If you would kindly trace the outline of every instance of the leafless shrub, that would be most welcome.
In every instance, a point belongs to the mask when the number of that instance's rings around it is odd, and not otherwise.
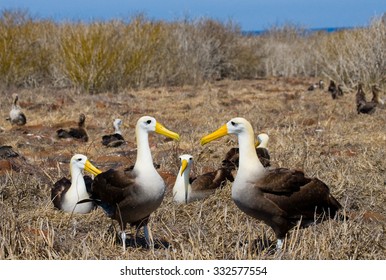
[[[382,23],[381,19],[375,18],[368,28],[361,28],[350,30],[345,30],[321,37],[319,52],[317,53],[318,61],[325,75],[331,78],[345,83],[351,86],[356,84],[360,81],[367,83],[381,83],[385,81],[386,63],[386,25]]]
[[[3,10],[0,15],[0,81],[7,86],[22,86],[35,87],[50,81],[49,74],[53,54],[52,49],[51,32],[55,25],[50,22],[37,22],[30,17],[27,12],[19,10],[13,11]]]

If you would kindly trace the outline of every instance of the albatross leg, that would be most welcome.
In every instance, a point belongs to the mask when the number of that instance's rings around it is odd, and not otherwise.
[[[121,233],[121,238],[123,247],[123,251],[125,254],[126,250],[126,240],[127,238],[125,230],[122,230]]]
[[[143,227],[144,228],[144,232],[146,243],[148,244],[149,248],[154,248],[154,244],[153,239],[151,232],[148,227],[146,223]]]
[[[282,249],[283,245],[283,239],[277,239],[277,241],[276,248],[278,252],[279,250],[279,253]]]

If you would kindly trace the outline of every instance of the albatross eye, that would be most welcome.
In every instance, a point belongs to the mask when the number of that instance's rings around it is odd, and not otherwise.
[[[151,123],[151,120],[147,120],[146,123],[149,124]]]
[[[83,158],[78,158],[77,161],[81,161],[82,159]]]
[[[232,126],[236,126],[236,123],[233,121],[231,121]]]

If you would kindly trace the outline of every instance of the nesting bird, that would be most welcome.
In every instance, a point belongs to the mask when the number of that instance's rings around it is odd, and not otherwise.
[[[120,119],[115,119],[113,123],[114,131],[114,133],[112,134],[102,136],[102,143],[104,146],[111,147],[117,147],[125,143],[125,141],[122,135],[122,133],[120,129],[120,127],[122,124],[122,120]]]
[[[146,241],[149,246],[153,244],[152,238],[147,225],[150,216],[160,205],[163,199],[165,191],[165,184],[161,176],[159,175],[154,166],[148,139],[149,133],[154,132],[178,141],[180,136],[176,133],[167,129],[154,118],[149,116],[144,116],[137,121],[136,128],[137,158],[132,170],[115,170],[111,169],[96,176],[92,185],[92,192],[95,199],[100,201],[106,205],[106,212],[110,217],[118,222],[120,226],[123,245],[124,250],[126,245],[126,235],[125,231],[127,223],[135,227],[136,231],[135,238],[139,228],[143,227]]]
[[[324,90],[324,81],[323,80],[319,80],[319,83],[318,84],[320,89],[323,90]]]
[[[264,133],[262,133],[257,136],[256,149],[257,156],[264,167],[269,167],[271,166],[270,161],[270,156],[269,151],[267,147],[269,139],[268,135]],[[223,162],[229,162],[238,168],[239,164],[239,148],[231,148],[227,153],[225,157]]]
[[[184,154],[179,157],[181,161],[181,166],[176,179],[173,189],[173,201],[186,204],[193,201],[203,199],[214,193],[216,189],[223,187],[226,183],[227,180],[233,182],[233,177],[231,172],[233,168],[230,166],[226,166],[224,165],[218,169],[214,171],[203,174],[196,177],[190,177],[190,173],[193,163],[193,157],[188,154]]]
[[[338,97],[342,97],[344,95],[342,87],[343,86],[339,84],[337,87],[335,83],[333,80],[330,80],[330,85],[329,83],[328,91],[330,92],[333,99],[337,99]]]
[[[277,248],[281,249],[283,245],[283,241],[288,231],[298,224],[303,227],[314,224],[328,218],[333,218],[341,207],[340,203],[331,195],[328,186],[317,178],[310,178],[306,177],[303,171],[280,168],[268,169],[263,167],[256,153],[254,141],[254,133],[251,125],[245,118],[234,118],[214,132],[206,136],[201,139],[201,145],[204,145],[220,137],[230,134],[235,134],[238,138],[240,155],[238,172],[232,185],[232,198],[239,209],[248,215],[256,219],[263,221],[273,229],[277,238]]]
[[[21,126],[26,124],[27,120],[25,115],[22,111],[20,107],[17,103],[18,103],[18,96],[17,94],[13,94],[14,102],[13,102],[11,110],[9,114],[9,118],[7,118],[11,123],[12,125],[16,125]]]
[[[317,89],[318,88],[322,90],[324,89],[324,82],[323,80],[319,80],[319,82],[317,83],[315,83],[311,85],[308,87],[308,91],[313,91]]]
[[[85,128],[85,122],[86,118],[84,114],[82,112],[79,117],[78,126],[77,128],[70,128],[69,130],[61,129],[57,130],[57,134],[58,138],[73,138],[78,139],[82,141],[87,142],[88,140],[88,136],[87,132]]]
[[[90,195],[92,179],[88,176],[83,176],[82,172],[84,170],[94,175],[98,175],[102,172],[90,162],[85,155],[79,154],[75,154],[70,161],[70,168],[71,180],[64,177],[57,181],[51,189],[51,198],[55,207],[56,208],[65,212],[74,213],[79,213],[83,214],[88,213],[95,208],[94,202],[90,201],[79,203],[83,200],[90,200]]]
[[[375,112],[377,104],[379,104],[374,99],[377,97],[373,95],[373,99],[372,101],[366,101],[365,93],[363,89],[363,84],[361,83],[359,83],[357,87],[356,100],[357,113],[360,114],[360,113],[365,114],[372,114]]]

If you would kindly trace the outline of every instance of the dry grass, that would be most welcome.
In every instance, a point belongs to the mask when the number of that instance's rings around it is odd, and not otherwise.
[[[385,223],[365,221],[359,218],[343,222],[331,221],[302,230],[292,230],[286,241],[282,256],[265,250],[258,250],[253,245],[258,238],[274,240],[273,232],[269,227],[248,217],[237,209],[230,197],[230,184],[206,200],[183,206],[173,204],[169,193],[160,207],[152,216],[150,225],[155,239],[171,245],[167,248],[162,246],[153,250],[129,247],[123,255],[121,246],[116,241],[112,223],[100,209],[85,215],[70,215],[55,210],[50,200],[50,188],[53,182],[68,173],[68,162],[73,153],[85,153],[95,165],[104,170],[113,165],[128,165],[135,158],[134,124],[141,115],[152,115],[167,127],[181,134],[182,140],[177,145],[160,136],[150,137],[154,161],[161,164],[161,170],[178,171],[178,154],[189,153],[195,157],[194,171],[199,173],[204,169],[218,166],[225,152],[237,143],[235,137],[226,137],[204,147],[199,146],[199,139],[235,116],[242,116],[250,120],[256,133],[265,132],[271,136],[269,146],[274,166],[301,168],[310,176],[317,176],[330,186],[331,192],[345,207],[345,211],[358,211],[371,210],[386,216],[385,174],[386,112],[380,109],[372,116],[356,114],[353,91],[348,93],[341,99],[333,101],[328,93],[320,91],[306,92],[307,87],[312,81],[308,79],[272,79],[237,81],[224,81],[197,86],[159,88],[92,95],[79,95],[67,90],[53,92],[47,89],[19,90],[19,98],[29,121],[26,127],[13,128],[4,120],[12,103],[11,92],[3,92],[2,113],[0,145],[12,145],[19,154],[25,157],[21,172],[6,173],[0,176],[0,259],[278,259],[386,259]],[[75,124],[80,112],[85,112],[90,143],[55,140],[55,131],[59,126]],[[111,131],[112,120],[117,117],[123,118],[125,126],[122,131],[129,144],[121,148],[106,148],[101,145],[101,136]]]
[[[323,77],[351,87],[360,81],[366,83],[378,83],[381,87],[385,85],[386,37],[386,24],[375,17],[367,27],[330,33],[322,32],[309,33],[303,28],[288,24],[284,26],[272,27],[266,34],[259,36],[244,36],[237,25],[233,22],[223,23],[209,18],[187,19],[174,22],[155,21],[147,18],[143,15],[138,15],[128,19],[89,23],[77,22],[58,23],[48,20],[35,19],[26,12],[2,10],[0,14],[0,88],[32,88],[47,86],[64,89],[74,88],[83,93],[117,92],[130,88],[138,88],[170,86],[197,85],[223,79],[231,79],[235,80],[274,76],[289,77]]]

